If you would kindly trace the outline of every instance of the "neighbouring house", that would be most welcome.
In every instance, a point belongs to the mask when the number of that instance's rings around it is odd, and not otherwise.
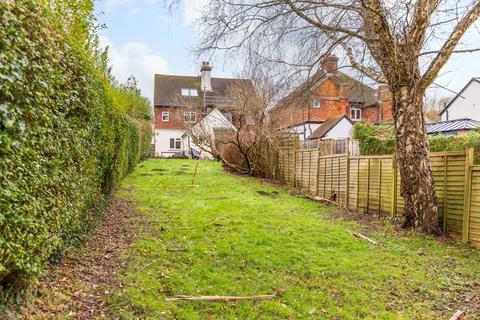
[[[469,119],[473,120],[480,121],[480,77],[475,77],[470,80],[462,90],[448,103],[440,113],[441,118],[442,122],[447,121],[461,119]]]
[[[338,70],[338,58],[334,55],[330,55],[325,60],[320,70],[313,76],[283,99],[272,109],[271,114],[272,123],[277,129],[286,130],[290,133],[298,134],[300,140],[305,140],[326,121],[333,117],[345,116],[353,122],[363,121],[371,123],[392,122],[391,95],[386,85],[375,89],[343,73]],[[349,129],[345,125],[346,131],[339,135],[345,135]]]
[[[154,116],[155,120],[154,133],[155,146],[154,151],[155,156],[160,157],[167,157],[184,155],[185,148],[183,136],[185,132],[185,124],[191,125],[198,122],[216,108],[230,121],[235,121],[234,117],[225,107],[233,104],[228,97],[228,91],[230,87],[238,84],[247,83],[251,84],[251,80],[226,78],[221,78],[211,77],[211,67],[208,62],[203,62],[199,76],[187,76],[164,74],[156,74],[154,81]],[[186,101],[193,102],[203,107],[202,111],[198,113],[198,109],[192,110],[186,110],[187,105]]]
[[[350,118],[345,115],[338,115],[328,119],[319,126],[313,133],[308,136],[307,140],[315,140],[338,139],[346,139],[352,136],[353,127],[354,123]]]
[[[199,156],[204,159],[213,159],[214,157],[211,147],[216,145],[218,132],[219,130],[226,131],[235,132],[236,128],[228,118],[219,110],[215,108],[186,132],[182,135],[184,150],[184,154],[190,154],[192,151],[202,156]],[[198,141],[197,145],[194,141]]]
[[[480,129],[480,121],[465,118],[463,119],[459,119],[444,121],[433,123],[428,123],[426,126],[428,134],[438,134],[455,135],[459,135],[464,134],[470,130],[475,129]]]

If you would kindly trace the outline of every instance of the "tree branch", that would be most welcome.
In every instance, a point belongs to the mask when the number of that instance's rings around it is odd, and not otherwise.
[[[469,28],[480,16],[480,1],[477,1],[475,5],[471,8],[455,27],[451,34],[429,66],[420,81],[418,92],[422,94],[426,89],[436,78],[440,70],[448,60],[462,37]]]

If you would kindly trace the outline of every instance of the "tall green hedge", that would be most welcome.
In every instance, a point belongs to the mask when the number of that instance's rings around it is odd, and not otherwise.
[[[99,214],[106,198],[120,181],[148,151],[150,143],[149,102],[134,89],[115,85],[108,73],[106,57],[97,48],[96,25],[93,15],[93,0],[17,0],[13,1],[0,1],[0,231],[0,283],[10,283],[29,279],[40,272],[48,260],[80,236],[95,216]]]
[[[388,154],[395,152],[395,133],[393,125],[376,125],[365,123],[359,123],[354,125],[353,137],[359,141],[360,151],[361,155]],[[462,135],[449,135],[437,134],[428,136],[429,147],[432,152],[451,151],[461,151],[470,148],[474,148],[476,157],[476,163],[480,163],[480,130],[472,130]]]

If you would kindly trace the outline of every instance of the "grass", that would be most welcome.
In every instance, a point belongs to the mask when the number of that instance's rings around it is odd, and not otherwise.
[[[120,192],[122,196],[133,198],[144,218],[142,230],[135,238],[129,251],[123,254],[129,259],[127,269],[120,274],[125,287],[113,291],[107,300],[112,313],[121,318],[162,319],[445,319],[459,308],[467,311],[468,319],[480,318],[478,306],[480,279],[480,253],[465,246],[446,244],[423,235],[395,232],[387,227],[368,231],[368,235],[380,242],[381,246],[375,246],[351,236],[348,231],[363,230],[357,223],[332,218],[332,209],[291,194],[286,188],[265,184],[256,179],[232,175],[224,172],[218,162],[201,161],[196,187],[190,186],[194,162],[186,160],[148,160],[126,179]],[[276,291],[280,294],[275,300],[229,302],[204,302],[200,301],[166,302],[164,298],[175,295],[247,295],[270,294]]]

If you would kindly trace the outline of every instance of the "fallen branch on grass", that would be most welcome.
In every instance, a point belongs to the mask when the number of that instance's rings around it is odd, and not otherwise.
[[[183,301],[200,301],[198,300],[207,301],[224,301],[247,300],[257,300],[274,299],[276,296],[275,292],[274,294],[268,295],[241,296],[198,296],[178,295],[170,298],[166,298],[166,302]]]
[[[378,245],[378,242],[360,233],[356,232],[350,232],[351,235],[357,238],[360,238],[365,240],[375,245]]]
[[[464,311],[460,310],[459,310],[449,319],[452,320],[457,320],[461,318],[464,315]]]
[[[166,250],[171,252],[180,251],[186,251],[186,249],[184,248],[167,248]]]
[[[325,202],[338,206],[338,203],[334,201],[324,198],[316,196],[306,195],[303,196],[306,198],[312,200],[321,202]]]

